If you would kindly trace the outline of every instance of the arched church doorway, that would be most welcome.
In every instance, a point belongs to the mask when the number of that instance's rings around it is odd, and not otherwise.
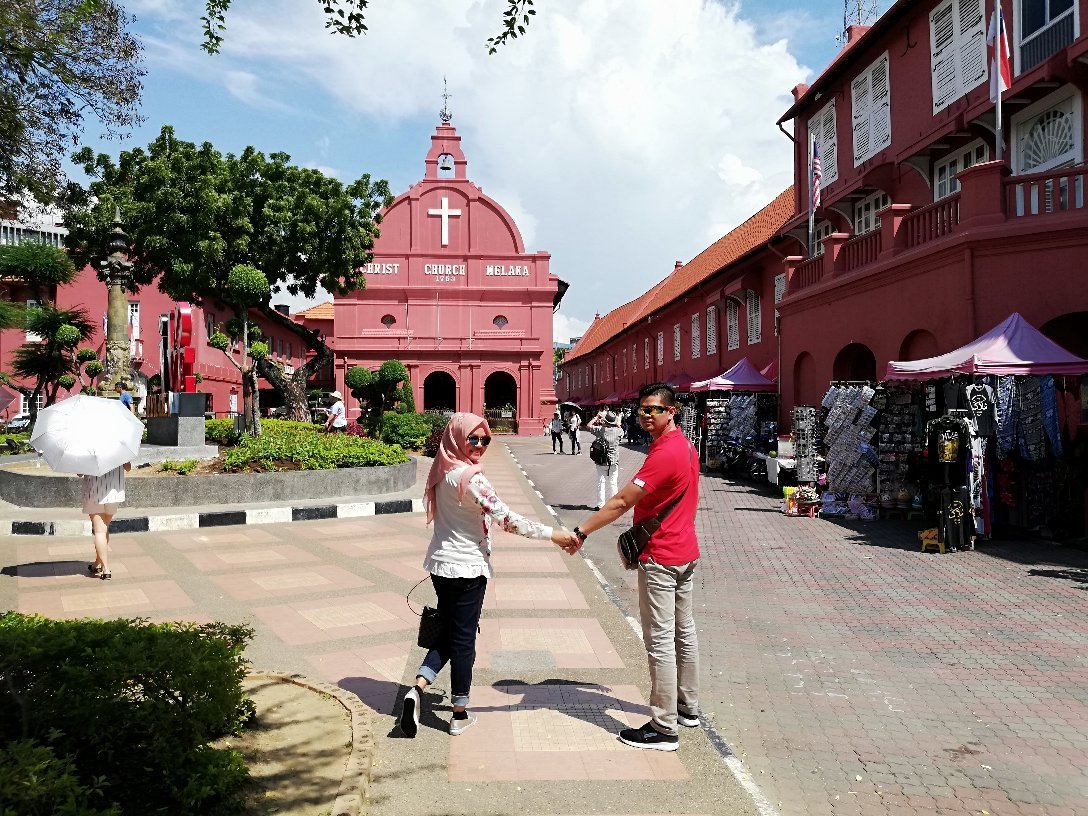
[[[874,353],[864,344],[852,343],[842,348],[834,360],[833,369],[833,379],[840,381],[876,381],[876,362]]]
[[[516,407],[517,403],[517,382],[510,373],[497,370],[487,377],[484,384],[484,400],[485,416],[493,433],[517,433]]]
[[[813,404],[820,399],[819,388],[816,376],[816,364],[812,354],[806,351],[798,355],[794,363],[793,380],[793,398],[795,404]]]
[[[423,396],[424,410],[445,411],[456,411],[456,382],[452,375],[444,371],[434,371],[425,378],[423,386]]]
[[[905,361],[911,361],[925,359],[939,354],[939,347],[935,336],[927,330],[917,329],[906,335],[900,347],[898,360]]]
[[[1084,358],[1088,358],[1088,333],[1085,329],[1088,324],[1088,312],[1073,312],[1054,318],[1041,326],[1040,331],[1050,339],[1074,355]]]

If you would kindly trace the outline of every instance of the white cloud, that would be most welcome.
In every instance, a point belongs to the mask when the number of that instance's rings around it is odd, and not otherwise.
[[[342,172],[333,167],[314,162],[307,162],[302,166],[317,170],[326,176],[338,179],[343,181]]]
[[[254,108],[271,109],[290,113],[291,107],[265,93],[261,88],[261,81],[256,75],[248,71],[236,70],[227,70],[222,73],[223,85],[230,94],[242,102]]]
[[[569,343],[572,338],[581,337],[589,327],[589,323],[585,321],[565,315],[561,312],[556,312],[553,317],[553,342],[562,343]]]
[[[295,0],[240,1],[230,13],[222,60],[276,88],[305,88],[315,107],[322,88],[333,105],[380,127],[421,122],[420,145],[437,119],[443,75],[449,78],[451,107],[469,162],[469,175],[517,218],[530,249],[552,252],[552,271],[572,284],[563,308],[582,322],[635,297],[671,271],[676,258],[688,259],[768,203],[792,182],[791,144],[774,123],[791,102],[789,90],[807,77],[779,33],[772,42],[738,8],[704,0],[604,0],[541,6],[527,34],[488,57],[483,42],[498,31],[506,0],[434,0],[373,4],[366,12],[371,33],[357,40],[328,34],[314,3]],[[367,165],[365,130],[349,133],[314,132],[315,143],[328,135],[359,144],[360,170],[381,177],[403,177],[403,168]],[[257,81],[247,88],[260,97]]]

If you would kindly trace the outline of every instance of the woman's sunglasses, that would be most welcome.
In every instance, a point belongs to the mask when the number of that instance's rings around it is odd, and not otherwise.
[[[471,435],[467,437],[468,443],[473,446],[481,446],[486,447],[490,445],[491,441],[491,436],[483,436]]]
[[[651,405],[649,406],[640,406],[638,410],[641,415],[646,416],[660,415],[669,411],[668,407],[657,405]]]

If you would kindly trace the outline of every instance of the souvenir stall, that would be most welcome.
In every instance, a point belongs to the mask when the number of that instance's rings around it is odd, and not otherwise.
[[[879,457],[876,446],[878,404],[877,391],[873,384],[865,382],[834,382],[820,403],[825,413],[823,421],[825,454],[827,463],[827,490],[822,497],[821,515],[867,520],[875,519],[878,514],[877,483],[877,468]]]
[[[925,472],[927,505],[936,514],[936,541],[956,548],[970,548],[976,536],[988,536],[995,525],[1048,535],[1073,535],[1083,532],[1084,482],[1083,461],[1069,452],[1074,445],[1083,445],[1077,429],[1084,421],[1082,390],[1088,362],[1065,351],[1016,314],[965,347],[929,359],[888,363],[886,375],[889,380],[922,382],[919,398],[920,415],[936,414],[927,422],[925,438],[928,455]]]
[[[694,381],[686,372],[680,372],[669,377],[665,382],[676,390],[679,407],[676,419],[676,424],[690,441],[694,443],[697,448],[701,446],[700,433],[700,414],[698,394],[692,393],[691,388]]]
[[[819,511],[820,497],[816,484],[819,477],[817,442],[817,412],[815,407],[800,405],[791,410],[792,436],[791,442],[797,487],[783,487],[784,504],[783,509],[786,515],[800,516],[807,515],[812,517]],[[784,461],[785,447],[780,437],[778,456],[780,463]]]
[[[721,451],[728,443],[775,434],[775,419],[777,415],[776,383],[762,376],[746,358],[742,358],[735,366],[717,377],[692,383],[690,389],[694,394],[706,394],[702,415],[704,442],[701,454],[708,468],[717,467]]]

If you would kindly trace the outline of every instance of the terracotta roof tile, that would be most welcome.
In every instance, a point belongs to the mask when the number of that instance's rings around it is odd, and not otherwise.
[[[640,297],[613,310],[594,322],[576,345],[565,357],[565,361],[570,361],[594,351],[618,335],[628,326],[665,308],[690,289],[755,249],[770,241],[795,214],[794,191],[792,185],[766,207],[710,246],[685,265],[679,268]]]
[[[330,320],[334,319],[334,312],[333,301],[329,301],[315,305],[306,310],[292,314],[292,318],[300,318],[314,320]]]

